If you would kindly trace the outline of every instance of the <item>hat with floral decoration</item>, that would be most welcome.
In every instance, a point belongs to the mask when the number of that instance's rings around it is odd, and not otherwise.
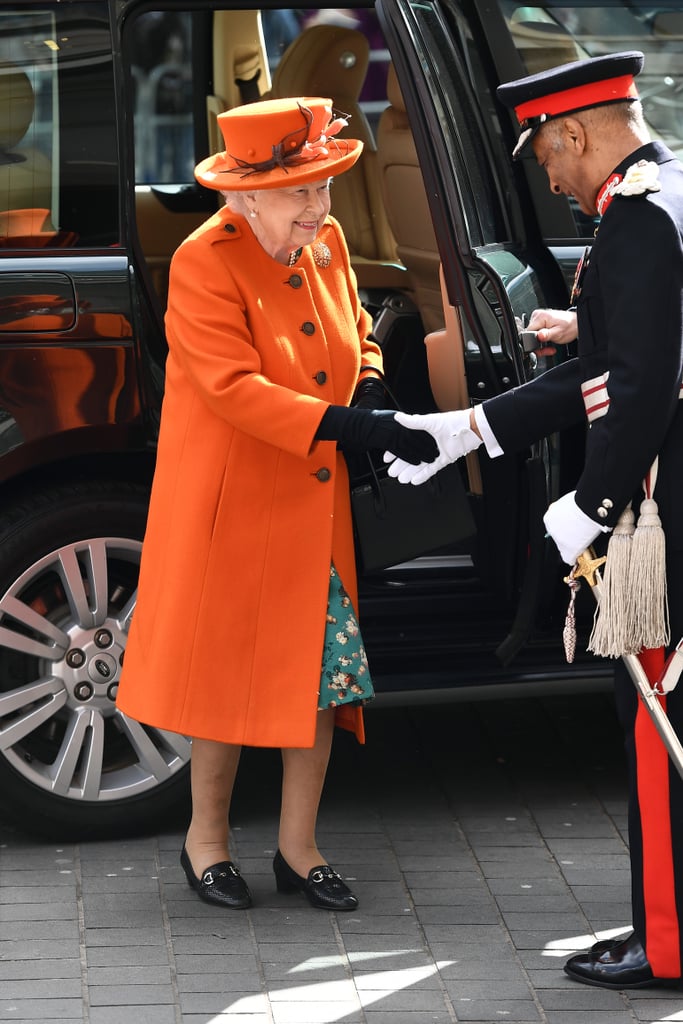
[[[218,120],[226,149],[201,161],[195,168],[195,177],[205,187],[223,191],[239,191],[280,188],[320,180],[328,176],[337,175],[350,168],[359,158],[364,144],[359,140],[338,138],[338,133],[347,126],[347,117],[333,112],[332,99],[316,97],[301,97],[266,100],[236,107],[219,115]]]

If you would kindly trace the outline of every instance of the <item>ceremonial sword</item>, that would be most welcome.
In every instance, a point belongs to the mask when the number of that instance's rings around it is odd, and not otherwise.
[[[661,674],[654,684],[650,682],[637,654],[622,654],[622,659],[659,735],[662,740],[679,775],[683,778],[683,746],[671,724],[659,698],[674,689],[683,670],[683,638],[669,657]],[[577,562],[566,581],[572,588],[572,597],[575,593],[579,578],[585,578],[593,592],[596,602],[600,602],[602,590],[602,579],[598,568],[606,561],[605,557],[595,557],[593,550],[589,548],[578,556]]]

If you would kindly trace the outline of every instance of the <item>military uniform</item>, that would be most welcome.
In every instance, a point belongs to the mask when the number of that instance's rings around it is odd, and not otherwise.
[[[576,504],[590,517],[612,528],[631,498],[635,513],[643,494],[641,482],[657,456],[659,465],[655,495],[666,537],[668,592],[673,643],[683,636],[683,406],[679,399],[683,369],[683,167],[663,144],[653,142],[632,153],[615,172],[622,175],[640,159],[658,164],[660,191],[613,198],[601,220],[577,296],[578,356],[552,369],[534,381],[483,404],[487,419],[503,451],[522,448],[540,437],[592,415],[586,442],[585,464],[576,489]],[[622,662],[618,663],[616,684],[619,713],[625,730],[631,786],[630,827],[634,926],[657,978],[681,976],[681,937],[679,923],[683,918],[683,784],[656,735]],[[679,734],[683,736],[683,684],[667,697],[668,714]]]

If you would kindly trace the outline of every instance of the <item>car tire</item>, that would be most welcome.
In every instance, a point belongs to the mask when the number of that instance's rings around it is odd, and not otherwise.
[[[129,482],[88,480],[46,488],[4,508],[0,516],[0,806],[25,830],[54,838],[103,838],[157,828],[187,809],[190,744],[188,738],[147,727],[123,715],[114,704],[135,597],[149,494],[147,487]]]

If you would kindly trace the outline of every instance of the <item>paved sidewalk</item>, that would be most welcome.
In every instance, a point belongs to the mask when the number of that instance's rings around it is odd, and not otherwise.
[[[626,994],[577,985],[561,972],[565,957],[600,937],[628,930],[628,861],[625,843],[625,796],[621,742],[609,696],[599,695],[404,709],[374,707],[367,715],[368,743],[364,748],[340,733],[320,818],[320,846],[352,885],[360,900],[359,912],[334,915],[310,908],[301,897],[276,894],[271,867],[277,825],[279,756],[271,751],[244,751],[233,817],[235,856],[252,889],[256,905],[248,912],[222,911],[200,902],[187,886],[178,863],[183,828],[178,823],[162,835],[80,845],[40,842],[0,823],[0,1020],[51,1024],[444,1024],[456,1021],[519,1024],[615,1024],[683,1021],[683,991],[643,990]]]

